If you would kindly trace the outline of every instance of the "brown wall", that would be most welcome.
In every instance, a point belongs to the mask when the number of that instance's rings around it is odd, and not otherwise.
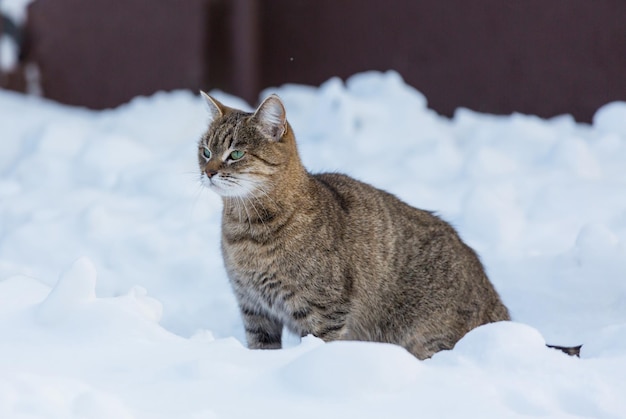
[[[40,66],[45,96],[64,102],[98,108],[115,106],[137,95],[178,88],[202,89],[221,88],[256,103],[260,89],[290,82],[317,85],[334,76],[347,77],[359,71],[395,69],[411,84],[426,95],[432,108],[449,116],[459,105],[490,113],[506,114],[515,111],[547,117],[570,112],[579,120],[588,122],[598,107],[612,100],[626,100],[626,1],[616,0],[446,0],[361,0],[357,2],[342,0],[40,0],[32,4],[29,15],[30,57]]]
[[[40,66],[44,94],[48,97],[62,102],[96,108],[113,107],[129,100],[136,95],[147,95],[159,90],[186,88],[198,90],[206,84],[206,55],[208,39],[206,31],[208,0],[39,0],[31,4],[28,24],[32,50],[28,53]]]
[[[262,79],[265,84],[278,85],[287,82],[318,84],[334,75],[346,77],[356,72],[372,69],[383,70],[394,69],[401,73],[407,82],[425,94],[431,107],[449,116],[457,106],[501,114],[515,111],[536,114],[546,117],[570,112],[580,120],[588,121],[599,106],[614,100],[626,100],[626,2],[617,0],[527,0],[523,1],[483,0],[428,1],[424,0],[361,1],[356,8],[354,2],[330,0],[304,1],[282,0],[264,0],[262,11]]]

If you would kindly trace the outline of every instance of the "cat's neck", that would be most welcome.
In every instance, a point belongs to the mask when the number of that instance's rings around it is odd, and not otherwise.
[[[248,225],[261,224],[283,218],[288,218],[297,210],[311,203],[311,175],[306,171],[296,152],[288,165],[266,185],[244,197],[223,197],[224,208],[223,213],[225,220],[231,223],[243,223]]]

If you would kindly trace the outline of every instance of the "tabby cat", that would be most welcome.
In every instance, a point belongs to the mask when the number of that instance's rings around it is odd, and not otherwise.
[[[287,121],[285,108],[277,95],[270,95],[253,114],[230,108],[203,93],[210,109],[211,123],[199,142],[198,156],[203,184],[223,198],[222,235],[222,252],[228,275],[238,302],[250,348],[280,348],[283,326],[300,335],[312,334],[326,341],[351,340],[386,342],[401,345],[421,360],[438,351],[451,348],[469,331],[482,324],[509,319],[509,314],[489,280],[476,253],[461,240],[453,228],[432,213],[411,207],[392,195],[344,175],[335,173],[311,174],[304,168],[298,154],[293,130]]]

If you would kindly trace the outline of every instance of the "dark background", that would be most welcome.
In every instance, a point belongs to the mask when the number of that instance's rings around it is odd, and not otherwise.
[[[23,71],[29,62],[39,66],[43,95],[60,102],[98,109],[117,106],[137,95],[148,95],[156,91],[184,88],[195,91],[218,88],[242,97],[254,104],[262,88],[290,83],[318,85],[333,76],[346,77],[365,70],[397,70],[408,83],[427,95],[430,107],[448,116],[459,106],[490,113],[505,114],[520,112],[547,117],[570,112],[578,121],[589,121],[598,107],[613,100],[626,100],[626,0],[534,0],[516,1],[494,0],[359,0],[39,0],[30,5],[20,68],[0,76],[1,87],[26,90]]]

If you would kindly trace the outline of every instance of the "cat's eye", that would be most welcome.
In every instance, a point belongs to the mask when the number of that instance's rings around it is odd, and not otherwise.
[[[240,150],[235,150],[230,153],[230,158],[233,160],[238,160],[242,158],[245,154],[245,152]]]
[[[210,149],[209,151],[208,147],[204,147],[203,150],[203,155],[206,159],[210,159],[212,155]]]

